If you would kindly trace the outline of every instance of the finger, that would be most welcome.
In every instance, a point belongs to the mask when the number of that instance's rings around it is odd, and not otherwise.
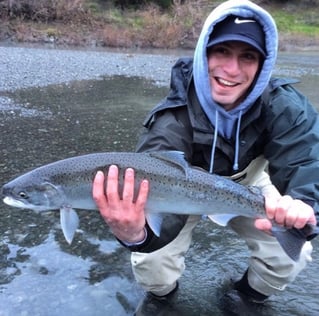
[[[313,213],[308,222],[309,224],[314,225],[316,226],[317,224],[317,220],[315,215],[313,214],[315,213]]]
[[[290,228],[294,227],[297,222],[298,221],[300,222],[300,219],[298,220],[298,214],[293,207],[290,206],[287,211],[286,214],[284,221],[284,226]],[[306,223],[305,221],[304,224]],[[301,226],[302,227],[305,225]],[[298,228],[297,226],[296,228]]]
[[[118,178],[119,174],[118,167],[112,164],[109,168],[107,176],[106,190],[106,194],[109,206],[113,208],[118,204],[120,199],[118,189]]]
[[[277,223],[281,225],[285,225],[286,224],[286,220],[287,212],[291,206],[293,200],[290,196],[284,195],[286,196],[282,196],[277,202],[277,204],[274,218]]]
[[[136,208],[137,212],[144,212],[145,206],[147,201],[149,190],[149,183],[147,180],[143,180],[140,185],[139,189],[139,193],[136,202]]]
[[[133,202],[134,194],[134,189],[135,183],[134,171],[132,168],[128,168],[125,172],[124,182],[123,189],[123,193],[122,198],[124,203],[127,205],[131,204]]]
[[[312,225],[317,225],[317,219],[314,211],[313,208],[308,205],[311,209],[311,215],[309,216],[308,223]]]
[[[268,218],[269,219],[271,220],[275,218],[275,215],[277,203],[277,199],[275,199],[271,197],[266,196],[265,199],[265,204],[266,214]]]
[[[293,224],[294,227],[299,228],[299,229],[304,227],[307,223],[314,225],[316,225],[316,218],[313,211],[312,207],[300,200],[294,200],[294,202],[292,206],[292,211],[293,211],[297,214],[295,220]]]
[[[102,209],[106,207],[107,203],[106,197],[104,191],[104,183],[105,179],[104,174],[102,171],[98,171],[93,181],[92,191],[92,195],[94,200],[96,204],[99,209]]]

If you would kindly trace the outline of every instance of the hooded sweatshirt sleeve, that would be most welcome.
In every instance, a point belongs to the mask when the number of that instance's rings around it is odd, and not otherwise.
[[[192,70],[192,58],[180,58],[172,68],[171,75],[170,89],[168,95],[156,106],[149,113],[143,123],[144,128],[142,129],[136,149],[137,152],[167,150],[176,150],[184,152],[186,159],[191,157],[192,139],[192,129],[187,110],[187,92]]]

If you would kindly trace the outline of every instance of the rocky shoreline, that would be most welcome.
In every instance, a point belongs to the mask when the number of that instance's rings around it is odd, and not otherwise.
[[[169,85],[170,69],[177,59],[177,55],[161,54],[160,58],[155,54],[120,52],[85,50],[76,50],[56,49],[38,48],[10,47],[0,46],[0,74],[0,91],[12,91],[18,89],[32,87],[41,87],[53,84],[59,84],[77,80],[99,79],[104,76],[110,76],[121,75],[130,77],[134,76],[141,77],[154,81],[156,85],[165,86]]]
[[[67,84],[68,82],[81,80],[98,79],[107,76],[115,76],[120,75],[130,77],[142,77],[152,81],[159,86],[169,86],[171,68],[178,58],[184,56],[192,56],[193,50],[172,50],[148,51],[110,50],[102,49],[98,50],[86,49],[61,49],[41,47],[30,47],[0,46],[0,74],[0,92],[11,91],[23,88],[34,87],[43,87],[52,84]],[[296,70],[293,70],[298,77],[302,70],[296,66]],[[309,62],[316,56],[316,52],[309,52],[311,59]],[[282,75],[286,73],[281,69],[276,69]],[[293,61],[298,64],[298,59]]]

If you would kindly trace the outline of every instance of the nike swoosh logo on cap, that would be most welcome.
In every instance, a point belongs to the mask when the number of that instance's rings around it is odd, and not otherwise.
[[[234,22],[237,24],[248,23],[253,23],[257,22],[255,20],[245,19],[242,20],[237,17]]]

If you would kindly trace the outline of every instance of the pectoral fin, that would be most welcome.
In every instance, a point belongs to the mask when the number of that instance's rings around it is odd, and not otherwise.
[[[215,223],[221,226],[227,226],[228,222],[235,217],[239,215],[233,214],[215,214],[213,215],[207,215],[209,216],[207,217]]]
[[[74,235],[79,223],[79,219],[77,213],[72,208],[64,207],[60,209],[60,221],[63,233],[66,240],[70,245],[72,241],[74,236]]]
[[[153,214],[155,213],[149,214],[147,211],[146,213],[146,219],[149,226],[157,237],[161,236],[160,235],[161,228],[163,220],[163,216],[160,214]]]

